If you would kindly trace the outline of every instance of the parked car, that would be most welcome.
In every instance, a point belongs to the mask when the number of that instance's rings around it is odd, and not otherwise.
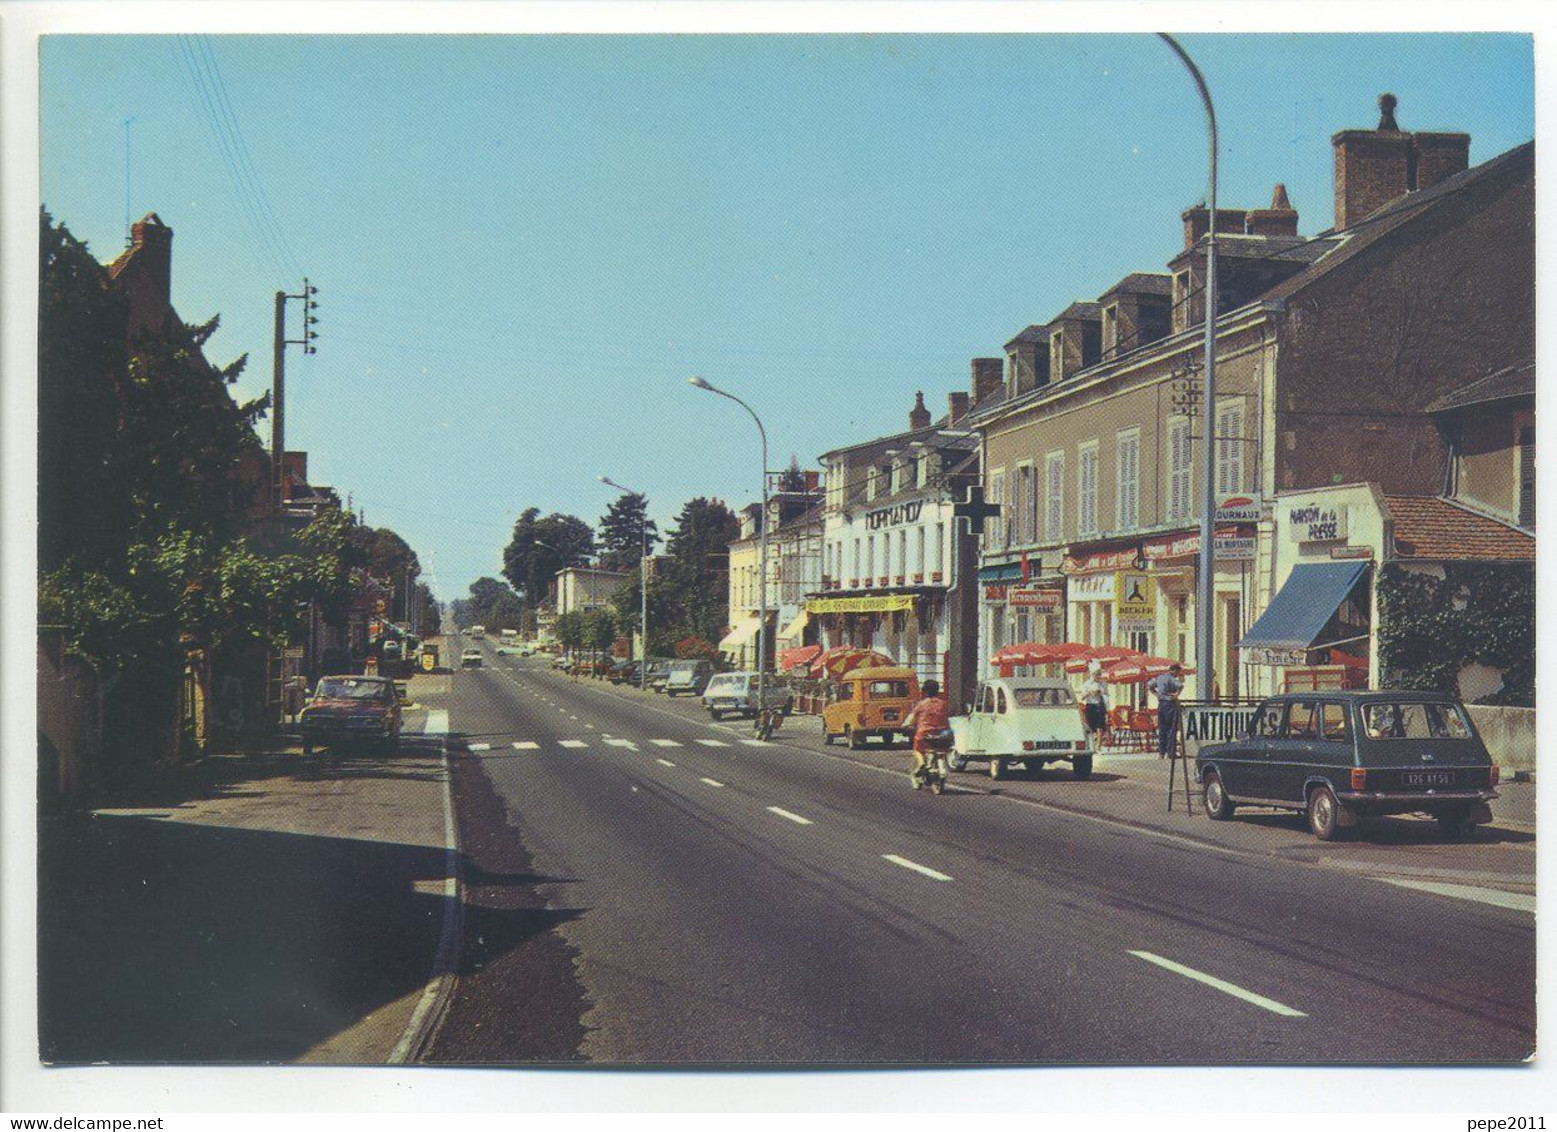
[[[483,639],[485,636],[485,627],[481,625],[472,625],[468,631],[469,636],[475,639]]]
[[[636,661],[623,659],[613,663],[606,675],[612,684],[633,683],[637,681],[638,664]]]
[[[401,642],[397,639],[391,638],[383,641],[380,650],[382,659],[386,661],[397,661],[401,659],[402,653]]]
[[[699,695],[703,692],[713,674],[711,662],[705,660],[677,660],[670,665],[665,684],[665,693],[671,697],[681,694]]]
[[[1256,712],[1250,734],[1231,742],[1201,748],[1195,764],[1208,816],[1227,821],[1241,804],[1303,810],[1313,835],[1327,842],[1369,816],[1417,812],[1435,816],[1446,839],[1462,839],[1472,825],[1491,821],[1490,801],[1497,796],[1498,771],[1463,705],[1454,698],[1434,693],[1399,691],[1335,692],[1288,694],[1264,700]]]
[[[758,702],[758,674],[754,672],[720,673],[712,676],[702,694],[702,703],[713,719],[719,720],[729,716],[756,718]],[[793,701],[792,692],[780,677],[769,674],[766,684],[767,699],[784,715],[790,714]]]
[[[551,662],[551,668],[565,671],[571,663],[570,658],[562,654],[555,655]]]
[[[830,744],[841,738],[852,749],[861,749],[871,736],[879,737],[883,743],[890,743],[896,735],[909,736],[902,726],[903,721],[921,697],[920,685],[914,672],[906,667],[855,668],[841,678],[838,700],[825,706],[822,717],[824,741]]]
[[[299,714],[304,754],[310,756],[318,745],[336,748],[360,745],[373,745],[391,751],[397,746],[401,728],[400,699],[393,680],[376,676],[341,675],[321,677],[312,696]]]
[[[1012,763],[1021,762],[1029,774],[1036,777],[1048,762],[1069,761],[1076,779],[1089,779],[1093,769],[1093,751],[1085,730],[1084,721],[1067,680],[1046,678],[998,678],[979,683],[969,713],[952,718],[955,745],[947,761],[952,770],[963,770],[970,760],[987,760],[990,777],[998,779]]]
[[[671,662],[664,660],[655,660],[651,659],[648,663],[648,688],[658,693],[663,693],[666,688]]]
[[[461,659],[461,668],[478,668],[483,666],[483,660],[482,653],[477,648],[467,648],[462,652]]]

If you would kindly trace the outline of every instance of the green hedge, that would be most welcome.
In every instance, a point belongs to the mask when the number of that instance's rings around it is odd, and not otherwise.
[[[1503,672],[1503,688],[1477,702],[1514,706],[1534,706],[1535,648],[1535,581],[1533,564],[1492,564],[1446,563],[1442,580],[1392,564],[1383,567],[1378,580],[1380,665],[1383,686],[1458,693],[1458,675],[1465,666],[1480,663]]]

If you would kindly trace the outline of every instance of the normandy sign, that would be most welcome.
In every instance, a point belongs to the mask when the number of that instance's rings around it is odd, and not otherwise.
[[[867,529],[873,530],[916,522],[919,518],[924,504],[924,500],[914,500],[867,512],[864,517]]]

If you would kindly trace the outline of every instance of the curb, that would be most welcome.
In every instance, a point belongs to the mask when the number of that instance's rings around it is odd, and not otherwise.
[[[446,868],[444,884],[444,914],[439,943],[428,982],[403,1032],[386,1059],[386,1064],[403,1064],[420,1061],[429,1050],[448,1012],[457,980],[457,964],[463,948],[463,896],[457,826],[454,819],[452,797],[452,771],[449,761],[448,739],[445,735],[442,745],[442,758],[445,777],[444,801]]]

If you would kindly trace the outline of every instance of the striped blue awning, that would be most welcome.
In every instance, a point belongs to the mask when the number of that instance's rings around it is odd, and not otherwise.
[[[1022,567],[1020,562],[982,566],[978,574],[979,582],[986,584],[995,584],[1018,581],[1022,581]]]
[[[1238,643],[1238,648],[1307,649],[1315,646],[1316,640],[1369,565],[1366,561],[1329,563],[1304,563],[1297,565],[1271,603]]]

